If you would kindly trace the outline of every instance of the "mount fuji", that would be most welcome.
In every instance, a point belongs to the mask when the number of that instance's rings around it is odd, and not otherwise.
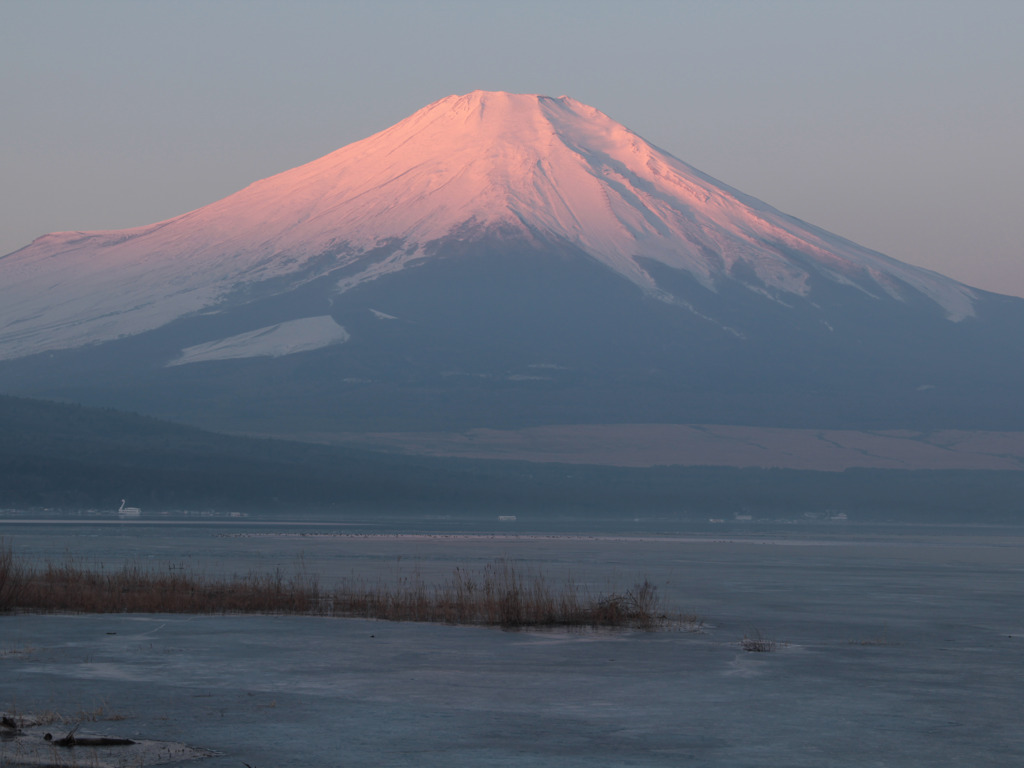
[[[1024,429],[1019,394],[1024,388],[1024,300],[981,291],[866,249],[778,211],[709,177],[652,145],[599,111],[569,98],[479,91],[434,102],[392,127],[307,164],[255,183],[225,199],[163,222],[121,231],[51,233],[0,259],[0,391],[130,409],[231,431],[282,435],[609,423],[704,423],[852,429]]]

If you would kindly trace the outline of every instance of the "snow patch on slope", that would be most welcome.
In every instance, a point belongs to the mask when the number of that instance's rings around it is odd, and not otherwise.
[[[313,350],[346,342],[351,336],[329,316],[318,316],[284,322],[222,339],[185,348],[179,357],[168,363],[167,367],[201,362],[256,357],[276,357]]]

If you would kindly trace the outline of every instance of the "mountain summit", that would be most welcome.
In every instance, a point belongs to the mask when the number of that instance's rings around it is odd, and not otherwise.
[[[453,386],[461,392],[458,423],[620,419],[775,418],[772,393],[782,386],[835,406],[835,390],[882,378],[889,389],[893,370],[909,392],[940,388],[945,367],[931,353],[964,347],[967,358],[955,363],[993,374],[986,335],[1020,310],[1020,301],[981,292],[927,270],[906,265],[797,220],[716,181],[647,142],[606,115],[570,98],[479,91],[442,99],[379,133],[298,168],[267,178],[213,204],[156,224],[121,231],[52,233],[0,259],[0,356],[12,389],[117,403],[188,418],[225,392],[246,393],[254,387],[238,366],[257,366],[278,388],[261,387],[262,398],[286,404],[291,389],[327,406],[340,427],[358,409],[360,426],[380,425],[370,414],[390,397],[389,414],[407,412],[407,396],[429,403]],[[105,364],[118,368],[117,376],[98,372]]]
[[[221,201],[157,224],[122,231],[54,233],[3,259],[3,327],[0,356],[9,357],[115,338],[156,328],[175,318],[232,300],[239,287],[284,277],[304,280],[344,267],[339,292],[430,257],[440,241],[498,231],[571,244],[661,300],[674,299],[643,264],[645,259],[688,274],[709,290],[728,279],[780,298],[807,295],[813,277],[857,286],[868,295],[904,298],[917,292],[931,299],[954,321],[973,315],[974,291],[939,275],[900,263],[809,226],[712,179],[653,146],[597,110],[572,99],[478,91],[437,101],[388,129],[310,163],[253,184]]]

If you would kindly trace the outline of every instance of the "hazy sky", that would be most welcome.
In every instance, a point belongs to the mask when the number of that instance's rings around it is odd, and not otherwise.
[[[790,214],[904,261],[930,267],[977,287],[1024,296],[1024,43],[1024,3],[1020,0],[724,0],[699,2],[568,0],[332,2],[0,0],[0,253],[9,253],[48,231],[124,228],[165,219],[221,198],[251,182],[316,158],[386,127],[442,96],[482,89],[572,96],[599,109],[687,163]]]

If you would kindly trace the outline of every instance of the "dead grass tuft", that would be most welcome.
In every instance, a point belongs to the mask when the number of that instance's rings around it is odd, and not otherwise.
[[[656,586],[645,579],[627,590],[595,595],[571,580],[554,588],[541,573],[523,575],[511,561],[501,559],[476,572],[458,568],[441,584],[429,585],[418,576],[400,578],[394,585],[381,582],[370,585],[358,579],[341,583],[333,589],[322,588],[317,577],[301,569],[294,576],[277,569],[269,573],[252,572],[241,578],[211,579],[180,570],[154,570],[130,563],[115,571],[88,569],[70,560],[35,570],[18,565],[7,547],[11,587],[7,610],[30,612],[125,613],[249,613],[360,617],[398,621],[415,621],[499,626],[509,628],[540,627],[629,627],[649,630],[673,624],[699,626],[697,617],[669,616],[663,611]]]
[[[767,653],[775,651],[777,647],[777,643],[772,639],[763,636],[759,630],[755,630],[749,635],[744,635],[740,644],[743,650],[749,652]]]
[[[418,577],[404,578],[395,586],[379,584],[371,588],[357,584],[343,584],[334,594],[334,610],[345,615],[401,621],[423,621],[456,624],[474,624],[500,626],[508,628],[565,626],[572,627],[632,627],[650,629],[669,623],[670,619],[661,609],[655,586],[646,580],[626,592],[594,596],[571,580],[554,589],[541,573],[524,577],[509,560],[499,560],[476,572],[456,568],[451,577],[439,585],[429,586]]]
[[[11,546],[4,538],[0,538],[0,613],[8,612],[19,602],[20,592],[26,580],[25,570],[15,557]]]

